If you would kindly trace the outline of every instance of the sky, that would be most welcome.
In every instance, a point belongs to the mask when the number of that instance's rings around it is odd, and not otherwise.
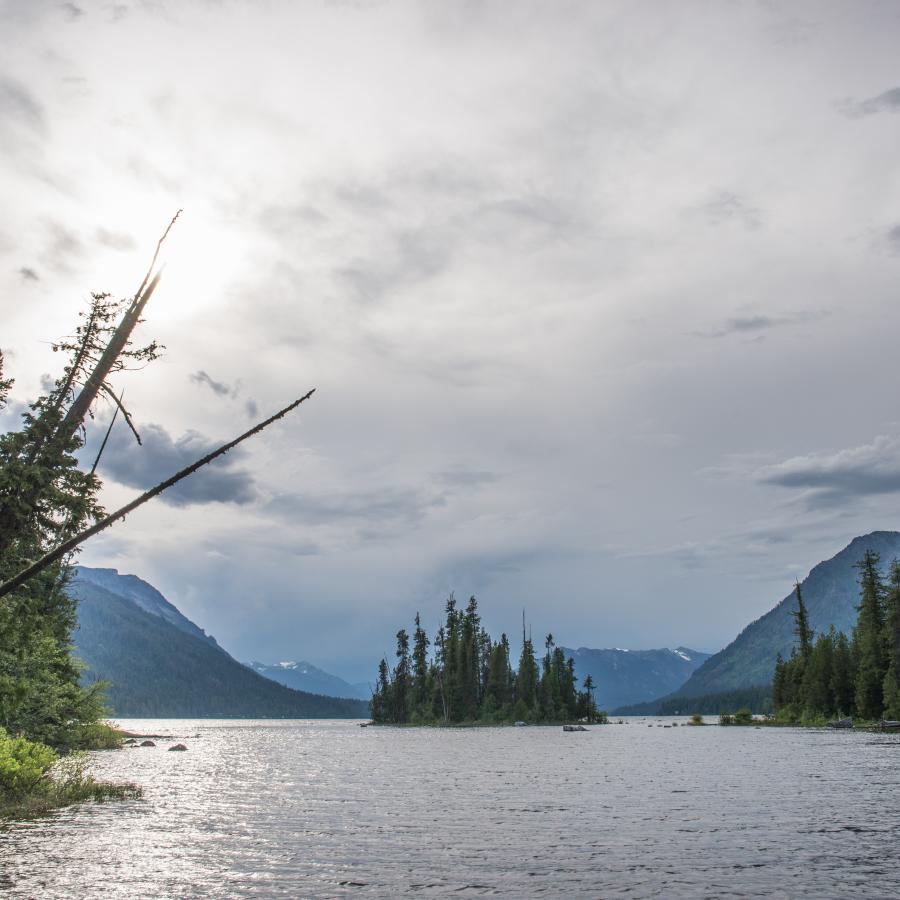
[[[792,583],[861,533],[900,527],[900,303],[900,5],[895,2],[448,2],[156,2],[0,2],[0,347],[15,385],[4,428],[62,367],[50,344],[73,330],[93,291],[132,296],[168,221],[183,210],[160,255],[165,271],[136,338],[165,343],[163,359],[115,379],[143,437],[140,447],[118,422],[99,469],[109,510],[313,388],[311,400],[235,452],[85,545],[80,562],[140,575],[241,660],[305,659],[352,680],[367,679],[418,610],[431,631],[451,590],[462,602],[476,594],[489,631],[518,633],[523,607],[536,635],[551,632],[563,646],[719,649],[789,592]],[[87,432],[89,455],[111,413],[101,403]]]

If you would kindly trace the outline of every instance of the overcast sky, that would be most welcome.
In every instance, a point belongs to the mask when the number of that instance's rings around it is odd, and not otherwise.
[[[478,596],[488,629],[517,631],[523,606],[536,631],[569,646],[720,648],[788,592],[793,580],[864,532],[900,527],[900,163],[900,4],[893,2],[348,2],[0,2],[0,197],[0,341],[20,404],[62,365],[49,343],[71,330],[91,291],[132,294],[170,217],[184,208],[163,255],[168,266],[140,333],[168,346],[163,360],[117,381],[146,441],[139,448],[119,424],[101,469],[109,509],[308,390],[316,396],[230,459],[86,545],[80,560],[145,577],[241,660],[307,659],[352,679],[365,679],[418,609],[432,629],[448,592]]]

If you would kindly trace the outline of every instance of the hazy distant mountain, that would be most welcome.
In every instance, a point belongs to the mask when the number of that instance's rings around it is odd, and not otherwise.
[[[78,600],[78,627],[74,634],[76,654],[88,665],[85,681],[102,680],[112,682],[108,694],[115,714],[124,717],[201,717],[368,718],[368,704],[355,699],[337,699],[294,690],[266,678],[235,660],[148,584],[133,576],[121,576],[113,569],[93,569],[79,567],[69,593]]]
[[[746,627],[735,640],[701,666],[679,691],[679,695],[690,696],[712,693],[770,683],[777,653],[787,658],[794,643],[794,624],[791,614],[796,608],[795,596],[792,590],[775,608]],[[832,623],[837,630],[850,634],[857,617],[859,590],[855,565],[868,549],[879,553],[884,567],[895,557],[900,557],[900,532],[880,531],[858,537],[832,558],[815,566],[801,583],[801,590],[809,613],[810,625],[818,632],[826,631]]]
[[[600,708],[610,710],[622,705],[646,701],[677,690],[706,659],[710,658],[708,654],[682,647],[673,649],[629,650],[619,648],[599,649],[580,648],[575,651],[564,649],[565,655],[573,657],[579,688],[586,674],[591,674],[596,686],[595,698]]]
[[[350,697],[370,701],[372,694],[372,686],[367,683],[350,684],[339,677],[326,672],[305,661],[292,661],[269,664],[254,661],[249,663],[250,668],[267,678],[298,690],[334,697]]]

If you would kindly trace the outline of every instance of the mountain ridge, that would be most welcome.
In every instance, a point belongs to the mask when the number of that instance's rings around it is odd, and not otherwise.
[[[120,582],[113,579],[108,568],[96,581],[90,578],[94,571],[81,566],[67,589],[77,601],[78,626],[72,636],[76,654],[86,665],[83,681],[109,681],[108,696],[114,715],[126,717],[309,718],[369,718],[368,703],[355,699],[340,699],[298,691],[272,681],[235,660],[209,636],[181,613],[150,585],[133,576],[116,575]],[[154,604],[152,613],[134,598],[137,580],[160,596],[166,605]],[[108,589],[122,583],[124,595]]]

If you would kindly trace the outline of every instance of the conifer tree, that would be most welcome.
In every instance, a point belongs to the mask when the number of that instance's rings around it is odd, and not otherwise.
[[[409,708],[411,681],[409,649],[409,639],[405,628],[397,632],[397,645],[396,654],[398,662],[394,670],[391,686],[391,697],[393,709],[393,722],[404,723],[409,720]]]
[[[884,644],[884,588],[878,568],[879,557],[877,553],[867,550],[863,559],[856,565],[860,572],[861,600],[858,619],[854,634],[854,642],[858,659],[855,681],[855,699],[858,715],[868,719],[881,717],[883,710],[883,691],[887,665]]]
[[[887,718],[900,721],[900,561],[894,560],[891,565],[885,607],[884,640],[887,659],[887,668],[883,684],[884,713]]]
[[[412,707],[414,713],[417,717],[430,718],[429,706],[430,702],[430,675],[428,657],[429,640],[425,631],[421,626],[420,616],[417,611],[415,619],[415,628],[413,644],[412,663],[413,670]]]

